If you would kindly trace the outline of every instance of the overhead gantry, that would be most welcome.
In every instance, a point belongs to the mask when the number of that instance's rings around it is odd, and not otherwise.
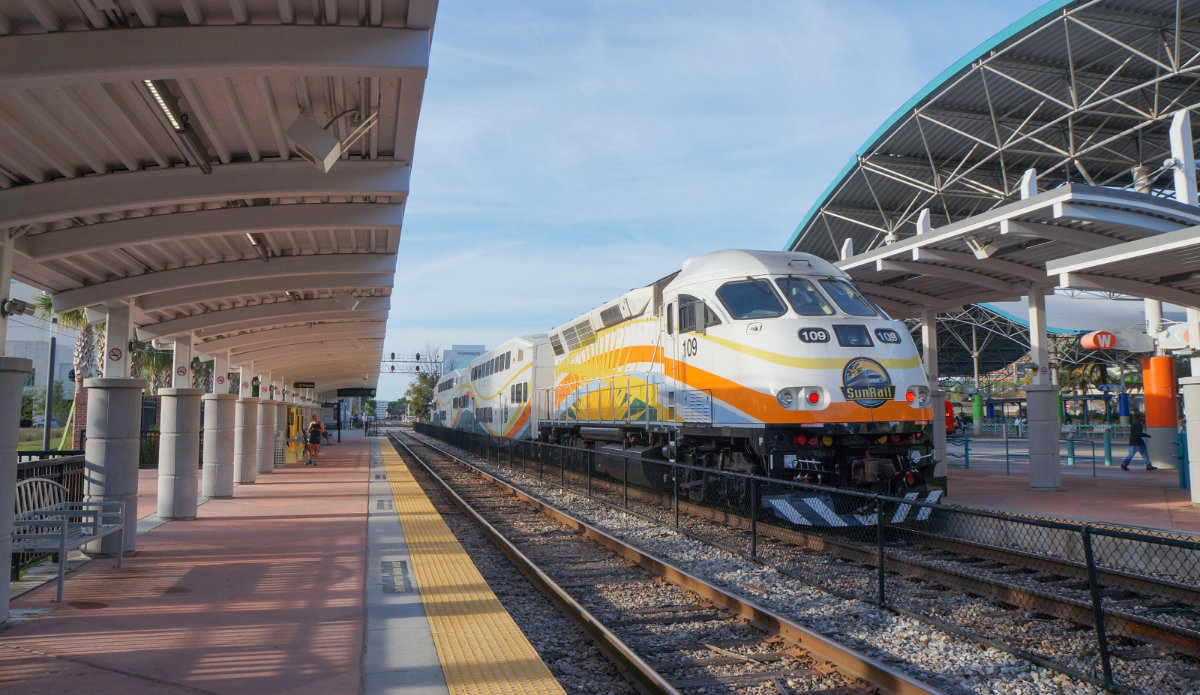
[[[304,418],[340,388],[373,386],[378,376],[436,10],[436,0],[342,2],[286,0],[261,6],[237,0],[115,0],[101,4],[87,0],[71,7],[35,2],[0,7],[0,300],[5,299],[10,276],[48,292],[57,312],[80,310],[106,327],[102,373],[85,381],[89,401],[86,451],[89,497],[136,501],[139,379],[130,378],[130,348],[149,341],[173,349],[173,388],[164,389],[158,513],[165,518],[194,517],[197,491],[221,497],[273,468],[271,446],[283,425],[285,407],[302,408]],[[11,509],[17,407],[1,407],[0,456],[0,509]],[[28,361],[0,357],[0,403],[17,404]],[[193,358],[215,361],[211,393],[193,387]],[[123,548],[93,548],[100,553],[134,550],[136,514],[131,514]],[[0,512],[0,561],[7,557],[11,517]],[[205,441],[203,479],[196,478],[202,397]],[[7,611],[7,590],[0,590],[0,610]]]

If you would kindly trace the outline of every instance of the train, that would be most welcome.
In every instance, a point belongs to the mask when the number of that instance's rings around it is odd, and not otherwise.
[[[710,469],[755,474],[779,479],[892,494],[925,489],[933,471],[933,401],[922,361],[905,323],[890,318],[860,291],[845,272],[815,255],[785,251],[723,250],[689,258],[676,271],[583,313],[543,334],[514,337],[463,366],[444,373],[436,384],[432,411],[433,424],[510,439],[528,439],[594,449],[618,458],[657,462],[674,461]],[[643,484],[662,487],[658,473],[641,475]]]

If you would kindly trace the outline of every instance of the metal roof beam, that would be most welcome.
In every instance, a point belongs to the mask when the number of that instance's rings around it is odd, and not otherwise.
[[[1020,297],[1025,290],[1017,285],[977,272],[962,270],[926,263],[907,261],[886,260],[882,259],[876,262],[877,270],[902,272],[951,280],[977,287],[985,288]]]
[[[1200,308],[1200,294],[1168,286],[1126,278],[1073,272],[1059,273],[1059,286],[1067,288],[1097,290],[1124,294],[1172,303],[1191,308]]]
[[[1016,220],[1003,220],[1000,224],[1000,234],[1012,237],[1035,239],[1045,239],[1058,242],[1070,246],[1085,249],[1095,249],[1110,246],[1120,240],[1093,232],[1055,225],[1024,222]]]
[[[1120,244],[1111,245],[1105,248],[1055,259],[1047,262],[1046,266],[1047,274],[1076,273],[1164,254],[1176,254],[1181,251],[1200,247],[1200,225]],[[1163,268],[1169,268],[1171,264],[1164,264]]]
[[[377,298],[363,298],[355,310],[350,310],[335,299],[306,300],[294,303],[288,302],[277,302],[202,313],[138,326],[138,334],[150,337],[164,337],[187,332],[197,332],[199,337],[237,330],[267,327],[304,321],[317,321],[335,319],[386,319],[391,297]]]
[[[310,358],[316,355],[334,356],[352,354],[357,356],[361,353],[381,354],[384,337],[365,337],[367,338],[334,340],[328,339],[312,340],[301,343],[293,343],[260,347],[231,354],[231,360],[241,362],[252,361],[257,365],[286,361],[280,358],[295,358],[299,357]],[[357,348],[352,344],[356,341],[362,346]]]
[[[365,203],[344,203],[340,204],[306,204],[239,206],[175,213],[168,216],[152,215],[55,230],[19,237],[15,245],[17,251],[39,262],[69,256],[144,244],[247,233],[267,233],[304,230],[370,228],[400,230],[404,213],[404,205]]]
[[[143,79],[169,79],[254,78],[264,74],[283,78],[315,75],[356,78],[366,75],[423,80],[429,64],[430,30],[338,26],[304,25],[285,26],[264,24],[121,29],[106,31],[81,31],[5,36],[6,51],[0,53],[0,90],[7,91],[68,84],[140,83]]]
[[[199,354],[208,354],[232,350],[243,349],[256,345],[277,344],[291,341],[323,337],[336,337],[350,335],[364,338],[374,338],[382,336],[386,330],[386,323],[382,321],[340,321],[334,322],[284,327],[241,333],[196,343],[193,349]]]
[[[911,250],[913,260],[919,262],[936,262],[949,264],[970,270],[998,272],[1026,282],[1042,285],[1052,284],[1052,280],[1046,277],[1044,272],[1039,269],[1013,262],[997,259],[979,259],[972,253],[950,251],[938,249],[916,248]]]
[[[342,160],[329,174],[324,174],[303,159],[285,162],[281,161],[234,164],[214,167],[212,175],[201,175],[194,167],[179,167],[167,170],[151,169],[92,177],[79,177],[0,190],[0,229],[137,209],[258,198],[282,198],[370,196],[405,196],[409,188],[411,167],[384,160]]]
[[[271,258],[266,264],[258,260],[242,260],[199,265],[132,276],[56,293],[52,298],[56,313],[152,293],[263,278],[276,278],[278,290],[287,289],[286,279],[309,275],[355,273],[394,273],[396,256],[388,254],[325,254]]]
[[[135,307],[145,312],[158,311],[172,307],[235,297],[290,291],[392,287],[395,275],[392,271],[377,272],[364,271],[358,272],[301,275],[290,281],[275,274],[267,277],[245,278],[143,295],[135,301]],[[297,258],[311,258],[309,255]],[[331,256],[318,256],[325,259]]]

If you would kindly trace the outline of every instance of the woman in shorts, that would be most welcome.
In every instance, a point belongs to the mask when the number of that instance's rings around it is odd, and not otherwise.
[[[317,460],[323,435],[326,430],[318,415],[314,413],[310,422],[306,430],[307,450],[306,449],[307,459],[306,466],[310,465],[317,466]]]

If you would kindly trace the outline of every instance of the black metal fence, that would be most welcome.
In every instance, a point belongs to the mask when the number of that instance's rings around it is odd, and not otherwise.
[[[1200,658],[1200,639],[1194,628],[1200,617],[1200,540],[1189,534],[1135,530],[1102,523],[1072,523],[931,503],[919,492],[904,499],[725,472],[644,457],[644,452],[622,452],[619,446],[586,450],[524,440],[513,441],[418,423],[416,430],[495,463],[596,500],[646,516],[841,596],[865,600],[1105,687],[1112,687],[1119,660],[1143,659],[1146,642]],[[972,608],[946,601],[948,593],[978,602]],[[1125,638],[1120,649],[1109,648],[1111,640]],[[798,547],[824,551],[819,554],[796,551]],[[837,558],[831,571],[828,553]]]

